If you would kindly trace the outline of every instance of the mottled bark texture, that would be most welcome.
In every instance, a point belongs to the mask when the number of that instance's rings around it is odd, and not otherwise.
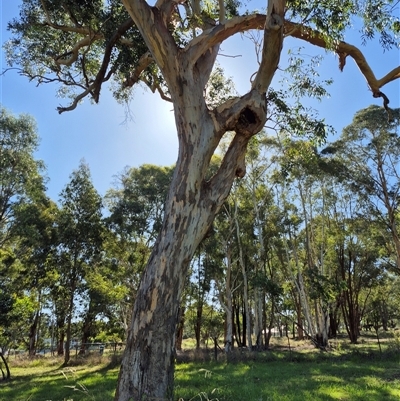
[[[167,26],[170,1],[159,1],[156,7],[150,7],[143,0],[122,0],[125,6],[144,38],[151,54],[161,70],[167,83],[173,104],[179,144],[179,153],[175,171],[166,204],[164,222],[141,281],[135,305],[125,353],[121,367],[115,399],[119,401],[173,400],[174,352],[176,327],[179,309],[179,303],[190,261],[198,245],[209,229],[216,214],[228,195],[234,178],[245,174],[245,153],[249,139],[263,128],[266,118],[266,91],[277,67],[283,39],[283,15],[285,1],[271,0],[265,26],[264,61],[249,93],[244,96],[230,100],[213,110],[209,110],[204,100],[204,89],[213,67],[220,43],[232,34],[221,24],[206,30],[184,49],[178,48]],[[234,131],[235,135],[218,171],[210,180],[205,179],[211,158],[226,131]]]

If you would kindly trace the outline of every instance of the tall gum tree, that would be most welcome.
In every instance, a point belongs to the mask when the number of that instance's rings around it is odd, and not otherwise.
[[[41,83],[59,81],[64,93],[73,97],[71,105],[57,109],[60,113],[74,109],[87,96],[98,102],[102,84],[112,78],[128,89],[141,81],[173,104],[179,147],[178,159],[165,206],[165,218],[142,279],[135,303],[132,322],[120,373],[115,399],[119,401],[154,399],[173,399],[173,378],[174,336],[180,298],[190,260],[228,194],[235,178],[245,175],[245,151],[250,138],[260,131],[266,122],[267,92],[278,65],[284,37],[291,36],[337,52],[342,68],[348,55],[355,60],[375,97],[383,97],[386,108],[388,99],[381,91],[382,87],[400,76],[400,67],[396,67],[381,79],[377,79],[360,50],[341,40],[353,14],[364,15],[365,36],[380,30],[384,46],[395,46],[400,22],[392,17],[392,0],[373,0],[335,2],[268,0],[265,14],[247,13],[239,14],[239,1],[157,0],[150,3],[144,0],[99,0],[87,1],[23,0],[20,18],[11,22],[9,26],[15,37],[5,46],[11,68],[14,64],[21,74]],[[258,72],[253,76],[250,90],[244,95],[231,98],[214,108],[208,107],[204,93],[222,42],[236,34],[256,29],[264,32]],[[206,178],[211,158],[221,139],[228,130],[235,133],[218,170],[210,180]],[[124,99],[124,92],[116,90],[117,98]]]

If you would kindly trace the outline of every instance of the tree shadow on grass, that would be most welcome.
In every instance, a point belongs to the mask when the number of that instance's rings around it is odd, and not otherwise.
[[[304,354],[298,353],[249,352],[229,362],[221,357],[221,361],[217,362],[210,360],[183,362],[178,361],[176,371],[176,390],[175,399],[191,400],[209,400],[230,401],[335,401],[339,400],[370,401],[383,400],[392,401],[400,399],[400,378],[399,355],[389,354],[350,352],[341,354],[327,353]],[[118,374],[118,363],[88,367],[80,366],[62,368],[56,367],[26,376],[19,375],[9,382],[0,383],[0,401],[63,401],[67,400],[80,401],[109,401],[113,400]]]
[[[268,353],[248,353],[245,360],[226,363],[204,362],[201,370],[194,364],[183,364],[177,368],[176,395],[186,401],[191,399],[202,392],[212,399],[223,401],[323,401],[346,400],[357,401],[400,400],[400,370],[397,358],[393,356],[367,353],[331,354],[327,353],[308,355],[297,353],[275,355]]]
[[[62,401],[66,400],[81,401],[91,400],[93,401],[112,400],[116,385],[117,371],[109,369],[103,365],[98,367],[91,367],[89,371],[83,367],[59,367],[36,373],[24,376],[20,375],[16,376],[6,383],[0,384],[0,401]]]

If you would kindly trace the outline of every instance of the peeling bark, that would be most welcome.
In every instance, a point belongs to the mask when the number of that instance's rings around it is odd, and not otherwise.
[[[210,111],[205,102],[203,92],[213,67],[218,50],[218,43],[211,43],[206,35],[196,43],[197,49],[205,46],[208,51],[193,53],[193,47],[186,50],[178,49],[171,34],[165,26],[167,2],[157,2],[163,6],[159,9],[150,7],[142,0],[122,0],[124,4],[144,38],[149,50],[167,82],[173,104],[179,144],[178,158],[166,204],[163,225],[142,278],[135,303],[127,344],[121,367],[115,399],[119,401],[154,399],[173,400],[173,386],[176,325],[179,313],[179,302],[190,262],[198,245],[209,230],[216,214],[226,199],[236,176],[243,176],[245,172],[244,161],[248,140],[263,128],[266,118],[266,91],[277,66],[283,38],[283,28],[269,25],[265,28],[269,35],[268,40],[264,45],[271,59],[266,62],[262,82],[245,96],[227,102],[214,111]],[[228,129],[236,133],[217,172],[208,182],[206,178],[211,158],[221,139]],[[282,9],[281,18],[283,22],[283,0],[272,0],[276,10]]]

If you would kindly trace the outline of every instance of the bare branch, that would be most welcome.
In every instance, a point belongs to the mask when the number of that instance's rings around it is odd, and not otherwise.
[[[55,58],[55,62],[57,65],[61,65],[70,66],[78,59],[79,54],[79,50],[84,47],[89,46],[96,40],[103,38],[103,35],[99,34],[94,34],[94,33],[88,36],[87,36],[76,43],[72,49],[68,52]],[[62,58],[69,55],[71,55],[71,57],[67,58]]]
[[[77,106],[80,100],[81,100],[85,97],[93,90],[94,86],[93,83],[92,85],[88,87],[85,91],[75,97],[72,104],[68,107],[57,107],[57,110],[59,114],[61,114],[66,111],[70,111],[74,110]]]
[[[285,0],[269,0],[268,4],[268,8],[264,31],[264,38],[261,63],[254,80],[252,86],[261,93],[265,93],[268,89],[279,63],[283,42],[283,30],[285,6]]]
[[[168,96],[165,93],[157,82],[153,82],[152,84],[145,79],[144,81],[149,88],[154,93],[157,91],[162,99],[169,102],[172,102],[172,99]]]
[[[239,32],[244,32],[253,29],[262,29],[265,23],[266,18],[265,15],[258,14],[248,15],[231,18],[225,22],[205,31],[200,35],[194,39],[186,46],[185,50],[192,64],[196,63],[198,59],[203,54],[209,49],[221,43],[228,38]]]
[[[374,97],[384,97],[384,106],[387,105],[387,98],[380,90],[381,87],[394,80],[400,78],[400,66],[395,68],[387,74],[382,79],[377,79],[371,68],[365,58],[362,52],[356,47],[341,40],[334,48],[335,52],[339,55],[340,67],[342,69],[344,68],[346,56],[351,56],[364,76],[372,92]],[[329,46],[323,36],[318,32],[310,28],[306,27],[287,21],[285,21],[285,30],[288,36],[289,35],[308,42],[312,44],[326,49]]]
[[[147,52],[143,55],[142,55],[137,66],[135,68],[132,74],[126,80],[123,85],[125,87],[131,87],[139,81],[141,73],[151,64],[155,61],[154,60],[150,52]]]
[[[224,23],[225,22],[226,14],[225,5],[225,1],[223,0],[219,0],[219,21],[220,23]]]

